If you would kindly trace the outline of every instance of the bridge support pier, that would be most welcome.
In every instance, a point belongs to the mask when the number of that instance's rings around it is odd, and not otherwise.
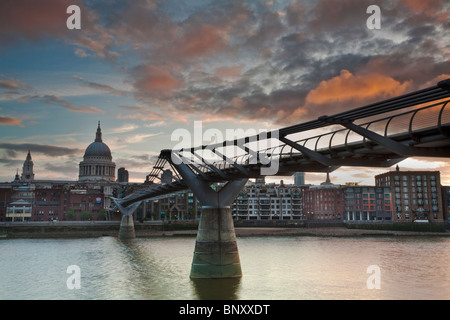
[[[134,203],[126,207],[122,206],[117,198],[112,198],[117,207],[122,214],[122,217],[118,237],[121,239],[131,239],[135,238],[135,231],[133,218],[133,214],[140,204],[140,202]]]
[[[228,278],[241,277],[242,274],[238,249],[236,241],[235,231],[230,207],[223,208],[203,207],[201,213],[201,218],[198,230],[190,276],[192,279],[205,278]]]
[[[209,278],[234,278],[242,276],[241,268],[232,215],[230,206],[249,179],[245,178],[229,181],[217,191],[212,189],[209,183],[200,176],[195,175],[187,165],[181,161],[174,165],[188,186],[197,198],[202,206],[201,216],[199,225],[191,270],[190,277],[194,279]]]
[[[242,276],[240,261],[231,209],[230,205],[249,179],[238,179],[240,180],[230,181],[218,191],[212,190],[208,184],[201,180],[198,180],[190,187],[202,205],[201,216],[197,236],[190,276],[192,279],[213,278],[236,278]]]
[[[137,236],[135,236],[135,231],[133,217],[132,215],[123,215],[121,221],[118,237],[121,239],[133,239]]]

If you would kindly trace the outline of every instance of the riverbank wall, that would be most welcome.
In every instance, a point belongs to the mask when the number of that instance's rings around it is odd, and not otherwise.
[[[306,221],[284,220],[246,221],[235,221],[235,228],[237,237],[248,236],[278,236],[285,235],[324,236],[368,236],[429,235],[450,236],[450,230],[447,224],[415,223],[402,224],[398,223],[346,223],[339,221]],[[120,221],[107,221],[103,222],[37,222],[15,223],[0,223],[0,239],[17,239],[24,238],[28,239],[39,238],[87,238],[107,236],[118,237],[120,226]],[[196,236],[198,228],[198,221],[149,221],[134,223],[136,237],[175,236]]]
[[[0,239],[35,238],[83,238],[107,236],[118,236],[120,225],[120,221],[110,221],[106,222],[38,222],[16,223],[6,223],[0,224]],[[171,232],[187,230],[197,230],[198,223],[191,221],[185,221],[173,223],[169,222],[155,221],[156,222],[135,223],[136,237],[145,234]]]

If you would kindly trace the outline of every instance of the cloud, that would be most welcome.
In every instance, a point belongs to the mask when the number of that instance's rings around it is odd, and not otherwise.
[[[9,24],[0,34],[0,41],[14,32],[30,39],[40,39],[46,34],[70,44],[75,55],[85,58],[98,57],[117,66],[118,62],[132,87],[132,95],[142,107],[134,110],[122,108],[116,118],[159,122],[168,120],[185,121],[202,118],[207,120],[232,119],[239,121],[266,121],[281,125],[299,122],[314,116],[352,107],[419,88],[450,69],[448,38],[442,30],[448,30],[448,20],[443,16],[449,7],[443,0],[420,1],[408,0],[380,3],[382,10],[382,29],[375,32],[366,28],[368,0],[324,0],[313,2],[273,2],[263,3],[238,1],[190,4],[178,1],[175,11],[173,2],[121,1],[105,4],[93,2],[82,3],[83,23],[82,32],[60,32],[52,27],[60,18],[50,6],[63,7],[67,2],[56,5],[56,0],[45,0],[42,8],[30,1],[23,1],[31,6],[14,5],[19,11],[10,12]],[[100,113],[100,108],[77,106],[58,95],[37,95],[47,103],[61,106],[73,112]],[[111,86],[76,77],[82,85],[120,97],[125,92]],[[29,22],[18,21],[20,8],[28,18],[30,8],[37,16],[44,8],[49,10],[42,14],[49,22],[38,20],[34,31],[30,29]],[[14,83],[3,81],[3,88],[13,90]],[[64,24],[67,15],[63,14]]]
[[[134,82],[134,87],[137,91],[137,95],[146,98],[162,98],[172,96],[175,90],[182,87],[182,81],[175,76],[171,71],[159,66],[146,65],[142,65],[135,68],[133,72]]]
[[[43,162],[41,165],[48,173],[53,175],[57,174],[59,180],[64,177],[72,179],[78,175],[79,161],[76,159],[70,159],[59,163],[51,162]],[[39,170],[39,176],[45,176],[45,171]]]
[[[41,1],[27,0],[2,0],[0,3],[0,43],[9,44],[13,44],[23,39],[29,40],[35,42],[44,40],[50,38],[56,39],[79,47],[75,52],[76,56],[85,57],[90,55],[86,50],[91,52],[101,58],[113,61],[118,58],[119,53],[113,50],[114,40],[114,36],[107,31],[109,30],[101,25],[100,18],[97,12],[91,8],[92,3],[86,3],[81,0],[45,0]],[[82,23],[82,30],[69,30],[66,25],[67,20],[70,15],[66,11],[70,5],[76,5],[80,7]]]
[[[108,85],[98,83],[85,80],[81,77],[80,77],[76,75],[72,78],[76,79],[81,82],[82,85],[91,88],[101,91],[105,91],[115,96],[123,96],[124,94],[123,92],[112,87]]]
[[[84,151],[80,149],[74,148],[61,147],[49,145],[45,145],[26,143],[22,144],[0,143],[0,149],[9,150],[15,152],[28,152],[29,149],[33,153],[38,153],[54,157],[61,157],[74,155],[78,155]]]
[[[373,74],[354,74],[347,70],[341,70],[340,74],[327,80],[322,81],[314,88],[307,93],[303,103],[296,108],[287,109],[284,114],[280,113],[278,120],[281,123],[294,124],[293,119],[302,119],[307,120],[316,118],[322,115],[331,115],[375,102],[404,94],[411,88],[411,81],[406,81],[402,83],[390,77],[375,73]]]
[[[150,137],[157,136],[162,134],[160,131],[159,133],[141,134],[137,134],[132,136],[126,137],[126,138],[122,140],[122,139],[119,141],[124,142],[127,144],[132,143],[137,143],[141,142]]]
[[[47,36],[55,36],[60,37],[67,33],[66,20],[68,16],[65,11],[70,4],[79,4],[79,1],[65,0],[47,0],[43,1],[23,0],[19,1],[9,0],[4,0],[0,2],[0,42],[5,42],[9,43],[21,38],[25,38],[35,41]]]
[[[442,11],[444,7],[443,8],[444,1],[442,0],[430,0],[426,1],[414,0],[402,0],[399,2],[401,2],[407,6],[414,14],[424,14],[430,16],[435,17]]]
[[[141,106],[120,106],[119,108],[123,109],[124,110],[134,112],[130,114],[125,114],[119,113],[117,116],[118,119],[139,119],[143,121],[154,121],[152,120],[162,121],[166,119],[166,116],[165,116],[158,112],[156,112],[149,107]]]
[[[116,134],[119,133],[123,133],[132,131],[140,127],[134,124],[123,124],[122,126],[115,128],[114,128],[109,132],[112,133]]]
[[[318,87],[310,91],[306,98],[306,104],[321,104],[338,102],[346,102],[353,101],[360,104],[368,101],[384,99],[391,97],[400,95],[405,93],[409,86],[410,82],[401,83],[389,77],[379,74],[355,75],[347,70],[342,70],[340,75],[329,80],[325,80],[320,83]]]
[[[0,87],[2,88],[11,89],[15,89],[19,88],[19,81],[15,79],[10,80],[6,79],[2,79],[4,80],[0,80]]]
[[[24,127],[22,119],[5,116],[0,115],[0,126],[5,126],[3,125],[11,126],[15,126]]]
[[[96,15],[94,14],[89,15],[93,18],[89,26],[82,27],[83,32],[81,32],[72,39],[66,40],[81,48],[74,52],[79,56],[84,56],[91,55],[87,52],[92,52],[98,57],[112,62],[116,61],[121,54],[113,49],[115,42],[114,35],[109,32],[108,29],[98,24]],[[84,13],[90,13],[87,9]]]
[[[240,66],[232,66],[230,67],[220,67],[215,69],[214,74],[216,76],[220,78],[236,78],[240,76],[242,71],[242,67]]]
[[[259,50],[263,50],[269,48],[269,51],[260,51],[264,53],[271,52],[272,47],[276,42],[277,38],[286,30],[281,20],[280,15],[276,12],[267,11],[262,13],[258,20],[257,24],[254,28],[248,35],[246,45]]]
[[[90,106],[84,106],[78,107],[74,105],[73,104],[73,103],[55,94],[51,94],[53,95],[45,95],[41,97],[37,97],[42,99],[46,104],[61,106],[70,111],[75,112],[92,114],[99,113],[104,113],[102,110],[96,107]]]
[[[322,0],[324,1],[319,1],[313,10],[313,17],[309,25],[312,31],[335,30],[342,28],[349,29],[355,27],[365,28],[365,24],[368,17],[366,13],[367,7],[373,3],[373,1],[367,0]]]
[[[189,25],[183,34],[173,46],[174,53],[177,57],[185,59],[193,59],[216,53],[223,49],[227,46],[229,39],[227,33],[222,29],[210,24],[202,24],[200,25]]]
[[[140,143],[147,140],[149,138],[161,135],[162,131],[157,133],[137,134],[118,137],[114,140],[111,142],[110,147],[115,150],[123,149],[124,148],[129,147],[130,144],[133,144]]]
[[[74,51],[75,55],[76,55],[82,58],[84,58],[90,56],[90,54],[86,53],[86,51],[84,49],[78,48]]]
[[[18,166],[23,164],[23,160],[18,160],[6,159],[0,158],[0,164],[4,164],[8,166],[15,167],[13,166]]]
[[[9,100],[16,99],[18,95],[22,94],[28,91],[32,88],[29,85],[22,81],[16,78],[7,78],[6,76],[2,75],[1,74],[0,83],[0,89],[1,89],[5,90],[3,92],[4,96],[0,99]]]
[[[303,21],[305,13],[306,13],[306,7],[304,4],[296,2],[291,3],[286,9],[287,19],[289,25],[291,26],[295,26],[299,24]]]

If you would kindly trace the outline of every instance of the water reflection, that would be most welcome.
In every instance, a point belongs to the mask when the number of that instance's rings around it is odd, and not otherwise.
[[[175,237],[141,238],[123,241],[111,236],[93,239],[41,240],[0,240],[0,299],[162,299],[166,300],[215,299],[225,300],[294,299],[450,299],[450,241],[450,237],[430,238],[426,237],[406,238],[396,237],[374,238],[252,237],[238,239],[243,277],[232,279],[189,279],[196,239]],[[68,275],[66,271],[69,265],[78,265],[81,270],[81,290],[69,290],[66,285]],[[369,275],[366,268],[371,265],[378,265],[381,270],[381,290],[368,290],[366,283]]]
[[[173,294],[178,295],[183,292],[187,298],[215,300],[234,300],[238,299],[238,294],[241,283],[241,278],[221,279],[191,279],[187,276],[190,269],[190,265],[186,269],[188,260],[192,258],[192,252],[177,250],[172,250],[164,251],[164,257],[161,253],[162,243],[171,248],[172,239],[152,239],[154,242],[144,241],[137,239],[116,239],[121,248],[121,251],[129,265],[128,278],[133,278],[132,282],[134,287],[131,291],[139,291],[140,296],[146,299],[156,299]],[[177,263],[177,258],[183,260],[182,263]],[[172,283],[171,278],[179,280]],[[178,287],[178,290],[173,290],[174,285]],[[180,278],[185,278],[180,284]],[[182,258],[181,253],[186,256]]]
[[[127,265],[127,276],[129,285],[128,292],[132,293],[128,298],[147,299],[192,299],[193,293],[193,289],[189,282],[190,261],[192,260],[193,244],[189,244],[188,242],[180,243],[178,239],[164,238],[152,238],[151,240],[143,238],[144,239],[116,239],[122,255]]]
[[[194,291],[197,299],[204,300],[234,300],[238,299],[238,294],[240,289],[241,283],[241,278],[231,278],[229,279],[191,279],[191,282],[194,288]]]

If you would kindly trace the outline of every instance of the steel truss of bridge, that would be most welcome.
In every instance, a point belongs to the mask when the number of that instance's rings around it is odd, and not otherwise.
[[[136,202],[147,199],[157,199],[166,195],[192,189],[188,180],[196,179],[206,183],[223,182],[260,177],[265,175],[288,176],[296,172],[331,172],[342,166],[377,167],[389,167],[409,157],[450,157],[450,78],[434,86],[330,116],[325,115],[313,120],[243,138],[178,150],[162,150],[152,170],[140,190],[122,199],[116,199],[123,208]],[[170,182],[161,182],[161,175],[165,169],[171,169],[174,174]]]

